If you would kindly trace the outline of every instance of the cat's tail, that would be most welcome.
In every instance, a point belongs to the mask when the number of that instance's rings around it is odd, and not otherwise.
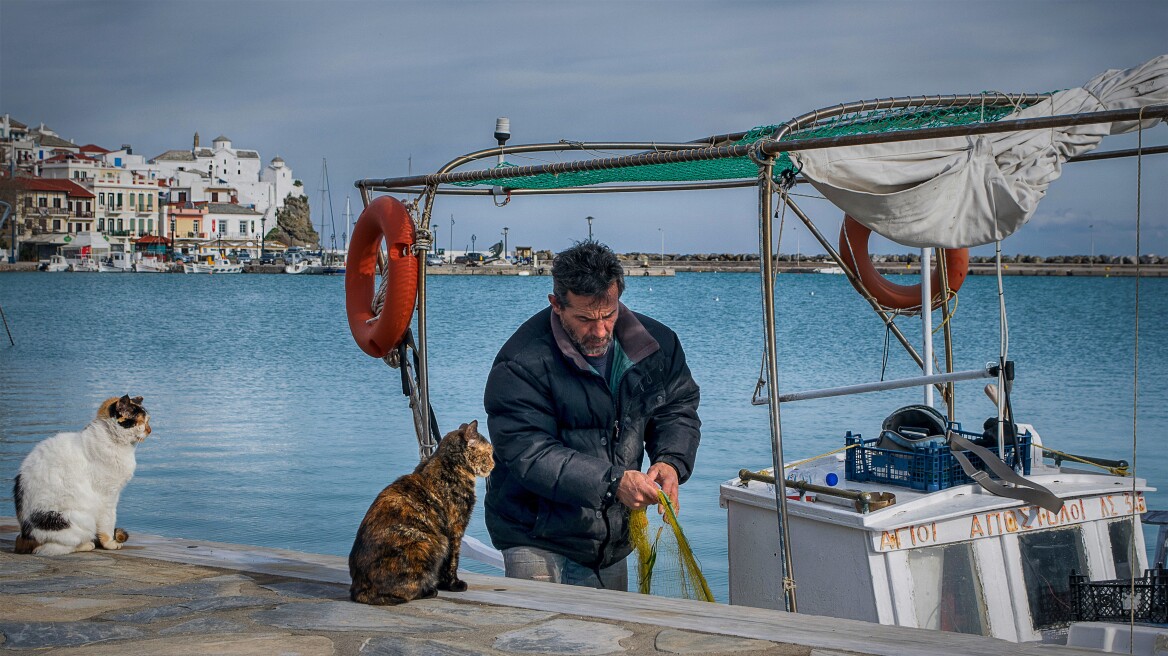
[[[19,554],[30,554],[34,553],[35,549],[40,546],[40,543],[34,539],[25,535],[22,531],[15,540],[14,553]]]

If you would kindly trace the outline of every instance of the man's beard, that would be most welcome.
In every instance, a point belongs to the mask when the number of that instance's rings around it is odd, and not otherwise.
[[[590,338],[583,342],[569,327],[564,326],[566,332],[574,346],[585,356],[594,357],[604,355],[612,344],[613,338],[611,333],[604,338]]]

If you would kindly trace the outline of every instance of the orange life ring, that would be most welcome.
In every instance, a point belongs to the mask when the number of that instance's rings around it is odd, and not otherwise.
[[[417,296],[418,260],[412,249],[415,239],[415,225],[406,208],[397,200],[387,195],[373,201],[361,214],[351,236],[345,279],[346,310],[350,330],[359,347],[372,357],[383,357],[399,344],[410,324]],[[372,310],[379,252],[384,238],[387,247],[388,265],[384,275],[389,278],[382,312],[375,318]]]
[[[846,214],[839,236],[839,252],[845,266],[857,276],[869,293],[884,307],[892,309],[912,309],[921,307],[921,285],[901,285],[892,283],[875,269],[868,252],[868,242],[872,230]],[[967,277],[969,257],[967,248],[944,250],[949,290],[956,292]],[[933,308],[939,307],[945,295],[938,293],[941,284],[939,268],[934,267],[931,276],[931,288],[934,292]]]

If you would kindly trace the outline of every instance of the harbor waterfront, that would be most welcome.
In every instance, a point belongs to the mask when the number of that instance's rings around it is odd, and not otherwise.
[[[333,276],[62,276],[16,272],[0,277],[0,300],[15,346],[0,333],[0,478],[11,481],[23,456],[42,438],[84,426],[102,399],[124,393],[144,396],[155,432],[138,448],[139,471],[122,496],[118,523],[131,532],[345,556],[361,518],[379,489],[417,464],[417,446],[398,372],[361,353],[347,331],[342,278]],[[1136,473],[1161,489],[1148,495],[1149,508],[1168,509],[1168,459],[1157,439],[1168,429],[1168,358],[1168,282],[1156,278],[1140,281],[1139,395],[1133,394],[1134,277],[1033,276],[1005,280],[1011,356],[1019,369],[1012,399],[1019,420],[1036,425],[1048,446],[1080,455],[1131,451],[1134,430],[1138,437]],[[771,465],[766,409],[749,405],[761,362],[760,281],[756,273],[681,274],[671,277],[629,278],[624,303],[676,329],[702,393],[703,438],[693,478],[681,490],[681,521],[718,601],[727,602],[726,518],[718,503],[718,485],[744,469]],[[428,284],[431,400],[443,432],[473,418],[483,420],[482,390],[491,361],[507,335],[545,303],[551,280],[537,276],[442,276]],[[778,289],[780,387],[785,392],[914,375],[909,359],[893,347],[883,368],[885,333],[843,275],[790,275]],[[920,392],[903,390],[783,405],[782,424],[785,453],[791,461],[840,448],[847,430],[875,436],[883,418],[901,406],[920,402]],[[993,277],[976,275],[965,282],[954,319],[956,370],[980,368],[998,352],[997,293]],[[994,410],[976,382],[958,384],[957,417],[975,431]],[[468,533],[488,543],[479,507]],[[911,340],[920,335],[916,319],[897,320]],[[12,509],[11,486],[2,487],[0,503]],[[477,572],[492,573],[486,566],[465,563]]]
[[[757,269],[757,256],[741,256],[740,260],[698,259],[670,259],[663,262],[651,261],[641,264],[630,262],[626,264],[626,276],[659,276],[680,273],[755,273]],[[1136,275],[1136,264],[1113,264],[1051,261],[1004,264],[1002,272],[1004,276],[1053,276],[1126,277]],[[546,266],[494,266],[439,265],[427,267],[428,275],[514,275],[518,276],[539,275],[550,275],[550,268]],[[806,260],[799,262],[779,262],[776,268],[780,273],[805,274],[843,273],[829,261]],[[884,275],[902,275],[919,276],[920,269],[919,262],[873,262],[875,269]],[[1168,263],[1159,261],[1139,266],[1140,277],[1168,277]],[[286,273],[284,265],[249,264],[244,266],[243,273],[276,274]],[[39,262],[20,262],[12,264],[0,261],[0,273],[38,270]],[[972,262],[967,275],[997,275],[992,264]],[[170,272],[182,273],[182,265],[174,265]]]

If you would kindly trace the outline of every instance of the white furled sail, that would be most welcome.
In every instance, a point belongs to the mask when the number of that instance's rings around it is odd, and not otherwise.
[[[1063,162],[1094,149],[1105,136],[1136,130],[1139,122],[1129,121],[998,134],[846,147],[791,153],[802,174],[831,202],[880,235],[906,246],[958,248],[987,244],[1008,237],[1030,219],[1051,182],[1060,176]],[[1107,70],[1082,87],[1054,93],[1049,99],[1001,118],[1009,120],[1132,108],[1168,103],[1168,53],[1130,70]],[[1142,121],[1145,129],[1158,123],[1158,118]]]

